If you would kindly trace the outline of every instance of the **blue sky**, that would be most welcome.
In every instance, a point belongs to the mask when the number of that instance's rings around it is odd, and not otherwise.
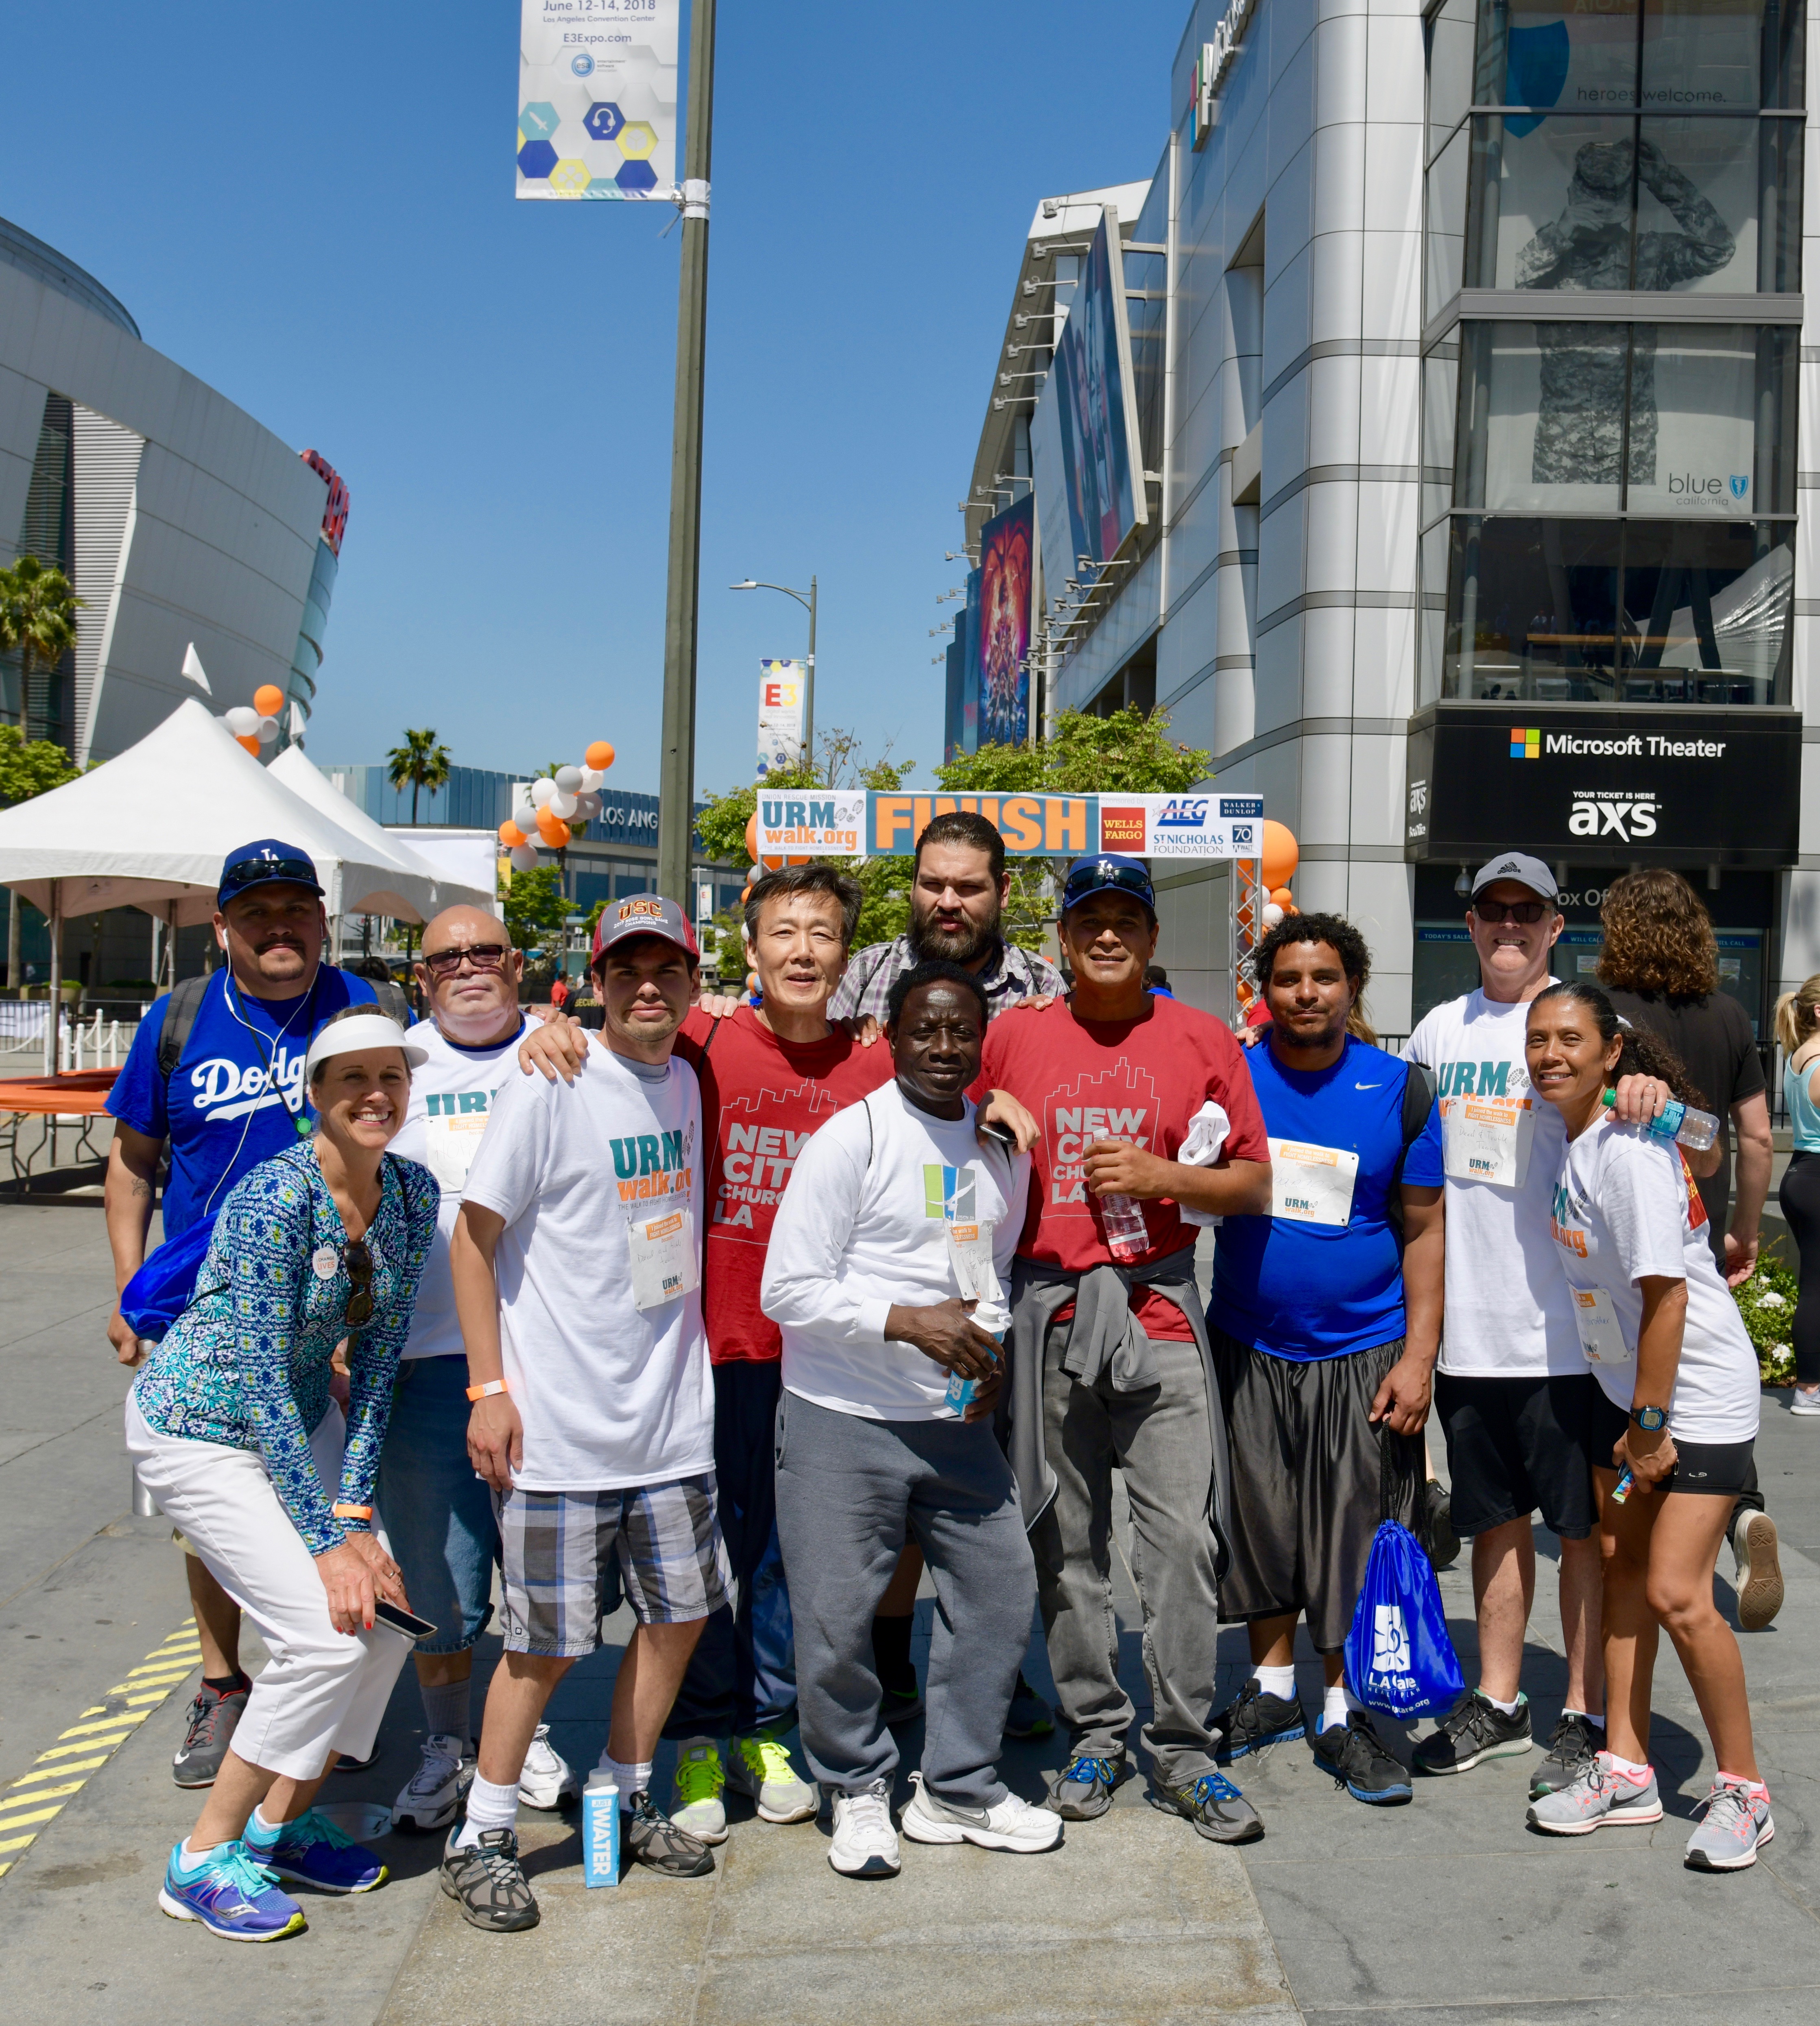
[[[308,6],[90,0],[8,10],[9,120],[0,125],[0,212],[63,250],[122,298],[150,343],[226,393],[293,446],[318,448],[348,479],[353,503],[308,748],[319,761],[374,760],[406,725],[434,725],[459,763],[519,767],[613,739],[616,786],[654,792],[661,699],[677,251],[669,208],[518,203],[513,197],[518,0],[313,0]],[[939,755],[938,595],[958,582],[959,516],[1023,233],[1040,196],[1148,175],[1166,137],[1168,72],[1188,0],[932,0],[912,8],[809,0],[789,8],[722,0],[717,61],[704,492],[697,783],[716,790],[752,778],[757,658],[802,651],[804,615],[787,599],[723,588],[745,575],[821,590],[817,720],[925,763]]]

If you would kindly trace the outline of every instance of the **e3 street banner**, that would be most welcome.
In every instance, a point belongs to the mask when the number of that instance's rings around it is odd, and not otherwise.
[[[1008,855],[1074,857],[1103,852],[1135,856],[1223,859],[1254,857],[1260,849],[1264,808],[1261,798],[1199,793],[1170,796],[936,795],[868,790],[794,790],[767,793],[761,786],[757,797],[757,831],[760,858],[807,856],[865,856],[910,854],[918,837],[935,816],[963,810],[981,814],[999,831]]]
[[[680,0],[521,0],[516,195],[525,199],[668,200],[675,182]]]
[[[795,767],[801,761],[805,729],[805,668],[799,661],[761,658],[758,708],[757,768],[761,779],[776,768]]]

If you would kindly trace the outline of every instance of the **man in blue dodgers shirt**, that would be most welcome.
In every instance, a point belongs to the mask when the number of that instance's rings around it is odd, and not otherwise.
[[[346,1005],[375,1000],[370,982],[320,960],[327,926],[315,866],[306,853],[277,839],[259,839],[230,852],[223,865],[213,924],[224,967],[179,989],[184,1001],[201,985],[192,1024],[174,1070],[167,1079],[159,1055],[171,997],[160,998],[143,1020],[106,1105],[116,1122],[105,1184],[105,1214],[119,1290],[143,1264],[160,1153],[168,1140],[171,1165],[162,1206],[166,1240],[216,1211],[245,1173],[314,1129],[303,1071],[314,1034]],[[202,1649],[204,1676],[172,1769],[179,1786],[209,1785],[225,1754],[252,1685],[238,1666],[239,1611],[197,1556],[186,1556],[189,1586]],[[116,1306],[107,1332],[122,1364],[138,1362],[137,1339]]]
[[[1289,916],[1262,940],[1255,964],[1272,1025],[1248,1062],[1269,1140],[1274,1189],[1272,1215],[1226,1217],[1219,1232],[1208,1324],[1228,1420],[1232,1464],[1232,1564],[1221,1586],[1221,1617],[1247,1621],[1254,1674],[1221,1718],[1222,1763],[1306,1732],[1292,1665],[1295,1622],[1304,1612],[1324,1671],[1325,1702],[1312,1746],[1317,1761],[1360,1801],[1380,1805],[1410,1799],[1410,1776],[1383,1744],[1343,1680],[1343,1651],[1389,1480],[1389,1516],[1410,1524],[1425,1475],[1420,1438],[1429,1405],[1442,1313],[1442,1165],[1439,1111],[1424,1073],[1348,1033],[1346,1024],[1369,977],[1369,956],[1360,932],[1341,916],[1317,913]]]

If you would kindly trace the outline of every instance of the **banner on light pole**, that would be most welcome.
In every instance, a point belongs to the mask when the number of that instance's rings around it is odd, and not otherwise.
[[[803,758],[807,671],[804,663],[798,660],[761,659],[757,728],[757,772],[761,779],[776,768],[797,766]]]
[[[676,179],[680,0],[522,0],[516,195],[523,199],[637,201],[670,198]]]

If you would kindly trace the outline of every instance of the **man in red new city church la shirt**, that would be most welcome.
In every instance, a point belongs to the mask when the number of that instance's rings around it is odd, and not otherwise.
[[[1052,1805],[1071,1821],[1103,1814],[1125,1767],[1133,1706],[1117,1676],[1106,1630],[1113,1617],[1106,1514],[1114,1465],[1124,1472],[1140,1553],[1134,1557],[1155,1688],[1154,1712],[1143,1733],[1158,1790],[1210,1840],[1246,1842],[1262,1833],[1256,1813],[1215,1767],[1215,1641],[1228,1470],[1224,1423],[1193,1268],[1194,1217],[1267,1213],[1271,1202],[1269,1143],[1248,1072],[1233,1036],[1212,1016],[1144,989],[1158,936],[1153,892],[1142,861],[1108,854],[1076,862],[1063,892],[1060,943],[1076,982],[1067,1000],[1009,1011],[988,1031],[982,1074],[1036,1112],[1041,1134],[1014,1278],[1010,1450],[1037,1564],[1040,1601],[1061,1715],[1071,1726],[1070,1757],[1052,1790]]]

